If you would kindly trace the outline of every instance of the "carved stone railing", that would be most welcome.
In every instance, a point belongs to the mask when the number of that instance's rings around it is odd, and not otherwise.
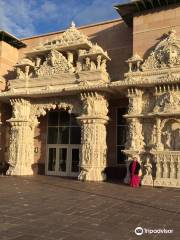
[[[153,157],[150,163],[150,160],[148,163],[146,162],[142,165],[144,169],[143,170],[145,174],[144,174],[142,182],[145,185],[163,186],[174,187],[180,187],[180,151],[152,151],[151,153]]]

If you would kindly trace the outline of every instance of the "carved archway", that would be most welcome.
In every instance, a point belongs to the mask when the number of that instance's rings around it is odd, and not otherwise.
[[[69,113],[73,113],[77,115],[80,115],[82,111],[81,101],[76,98],[72,98],[68,97],[70,98],[51,98],[36,100],[31,102],[31,116],[33,117],[37,117],[44,116],[46,115],[48,111],[56,109],[62,109],[69,112]]]

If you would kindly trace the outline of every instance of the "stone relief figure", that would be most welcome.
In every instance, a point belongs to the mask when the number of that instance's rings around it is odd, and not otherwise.
[[[145,172],[145,176],[152,176],[152,164],[149,156],[147,156],[146,161],[145,165],[144,163]]]
[[[90,69],[91,71],[96,70],[96,63],[95,65],[94,61],[91,61]]]
[[[48,75],[57,74],[61,72],[74,72],[75,69],[74,69],[73,65],[69,62],[68,61],[63,54],[59,52],[56,50],[51,50],[49,54],[47,55],[46,59],[40,67],[35,70],[37,76],[43,76]]]
[[[48,55],[46,59],[51,65],[52,66],[54,67],[55,65],[58,61],[58,55],[55,51],[51,51]]]
[[[168,122],[168,118],[165,122],[164,126],[162,130],[162,142],[164,146],[164,150],[165,149],[172,151],[179,151],[180,149],[180,123],[179,121],[175,119],[170,119]]]
[[[25,77],[25,73],[19,68],[21,67],[16,67],[16,74],[18,79],[24,79]]]
[[[155,146],[156,142],[156,128],[155,124],[152,123],[154,122],[145,122],[144,120],[143,124],[144,140],[144,141],[146,145],[146,147],[153,148]]]
[[[153,111],[156,112],[170,112],[179,111],[180,103],[180,99],[177,93],[175,92],[166,92],[166,93],[159,96],[157,96],[157,97],[154,109]]]
[[[35,60],[35,67],[39,68],[41,63],[41,58],[39,57],[38,56]]]
[[[82,63],[79,61],[77,61],[76,66],[76,73],[81,72],[83,70]]]
[[[164,138],[163,142],[164,144],[165,149],[171,149],[172,147],[172,131],[169,129],[166,130],[166,131],[162,133],[162,138]]]
[[[91,61],[89,57],[86,57],[85,62],[85,64],[83,66],[83,70],[86,71],[90,71],[91,67]]]
[[[97,57],[97,70],[100,70],[101,69],[101,65],[102,57],[103,56],[99,55]]]
[[[81,94],[81,99],[83,102],[83,114],[91,116],[102,116],[100,115],[106,116],[108,112],[108,103],[105,97],[97,93],[88,93],[87,95],[85,94],[86,95]]]
[[[103,59],[101,65],[100,69],[104,72],[107,72],[107,63],[106,65],[107,61],[106,59]]]
[[[129,119],[129,133],[127,138],[126,147],[129,149],[138,150],[136,149],[140,150],[144,148],[144,138],[142,134],[142,125],[139,121],[138,119],[132,118],[134,119]]]
[[[68,51],[67,54],[68,63],[71,64],[73,64],[74,58],[74,56],[72,52]]]

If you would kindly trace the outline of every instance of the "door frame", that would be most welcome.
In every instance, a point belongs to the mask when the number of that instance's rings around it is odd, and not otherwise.
[[[80,171],[76,172],[72,172],[71,170],[72,162],[72,149],[79,149],[79,161],[80,163],[81,148],[81,144],[48,144],[46,145],[47,149],[47,153],[45,171],[46,175],[59,176],[74,177],[78,177]],[[59,171],[59,151],[57,151],[61,148],[66,148],[67,150],[67,157],[66,168],[66,172]],[[55,171],[50,171],[48,170],[49,156],[49,149],[51,148],[55,148],[56,150],[56,156]]]

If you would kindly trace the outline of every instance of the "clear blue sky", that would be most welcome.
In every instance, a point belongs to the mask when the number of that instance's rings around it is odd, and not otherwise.
[[[76,25],[79,26],[99,22],[101,21],[114,19],[119,17],[115,9],[113,9],[113,5],[121,3],[126,0],[0,0],[0,28],[8,31],[18,37],[28,37],[33,35],[51,32],[65,29],[69,26],[72,20],[75,21]]]

